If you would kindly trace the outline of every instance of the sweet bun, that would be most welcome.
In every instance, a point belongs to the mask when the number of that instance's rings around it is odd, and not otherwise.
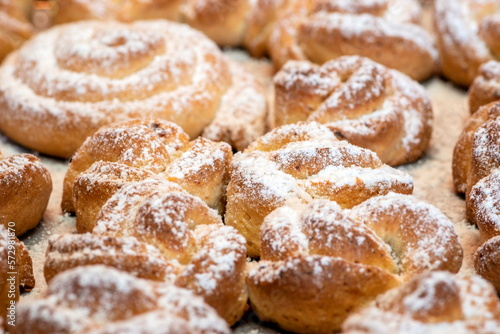
[[[374,197],[348,210],[343,210],[334,202],[326,200],[316,200],[306,204],[296,204],[284,206],[275,210],[265,218],[261,230],[261,260],[249,273],[247,281],[252,308],[262,320],[275,322],[284,329],[300,333],[330,333],[339,330],[342,323],[349,314],[372,300],[378,295],[424,272],[436,270],[447,270],[458,273],[462,262],[462,250],[459,239],[450,220],[434,207],[418,200],[411,195],[392,194]]]
[[[233,228],[223,225],[221,217],[200,199],[186,192],[177,184],[158,178],[148,178],[144,180],[123,185],[105,204],[100,211],[94,226],[85,226],[92,234],[58,236],[50,240],[44,270],[46,279],[50,280],[59,273],[77,266],[93,264],[103,264],[127,271],[137,276],[154,280],[170,282],[178,286],[186,288],[201,296],[231,325],[240,319],[246,307],[247,297],[245,286],[246,253],[245,241]]]
[[[413,181],[409,175],[383,164],[374,152],[350,144],[345,141],[338,140],[328,128],[316,122],[300,122],[276,128],[253,143],[243,152],[235,155],[230,168],[230,181],[227,188],[227,203],[225,217],[225,223],[238,229],[247,241],[247,251],[250,256],[258,256],[260,252],[260,227],[265,217],[276,208],[293,203],[307,203],[316,198],[323,198],[335,201],[343,208],[350,208],[374,196],[385,194],[392,191],[411,195],[413,188]]]
[[[16,235],[20,235],[37,226],[44,214],[47,206],[52,189],[52,182],[50,173],[42,164],[38,158],[30,154],[21,154],[5,157],[0,152],[0,224],[6,227],[12,225]]]
[[[18,47],[26,40],[30,38],[34,33],[34,29],[24,15],[19,0],[2,0],[0,3],[0,63],[4,58],[5,56]]]
[[[45,334],[62,333],[83,334],[154,333],[163,334],[186,333],[221,334],[230,333],[230,329],[221,317],[200,298],[186,290],[169,284],[140,279],[112,268],[101,266],[84,266],[67,271],[52,279],[44,298],[22,302],[18,305],[17,314],[20,320],[13,329],[12,334]]]
[[[419,81],[429,78],[436,70],[437,53],[434,48],[431,36],[421,27],[416,24],[420,19],[420,5],[415,1],[411,0],[397,1],[393,0],[373,1],[363,0],[346,2],[346,1],[317,0],[305,2],[301,11],[293,10],[278,22],[269,39],[269,52],[272,59],[278,69],[290,60],[309,60],[315,63],[321,64],[344,55],[360,55],[371,59],[383,65],[398,70]]]
[[[100,209],[111,195],[128,182],[139,181],[155,175],[178,184],[190,193],[201,198],[211,207],[223,212],[225,200],[225,189],[229,176],[229,166],[232,156],[231,148],[227,143],[215,142],[200,137],[190,142],[188,135],[178,126],[172,123],[158,120],[132,120],[103,127],[91,137],[89,137],[73,156],[64,180],[62,203],[63,211],[77,214],[77,227],[80,232],[92,230],[86,226],[93,225]]]
[[[35,282],[32,265],[32,260],[25,245],[16,238],[14,231],[10,228],[8,229],[0,225],[0,316],[0,333],[3,333],[4,325],[11,330],[13,327],[9,325],[9,322],[17,320],[16,316],[15,303],[19,300],[21,293],[29,291],[35,287]]]
[[[469,333],[486,334],[495,333],[500,325],[500,304],[493,288],[484,280],[476,276],[459,277],[446,272],[434,272],[423,274],[404,285],[380,296],[366,307],[358,311],[349,317],[342,326],[344,334],[380,334],[384,333],[405,334],[427,333],[432,334],[450,333],[463,334]]]
[[[499,87],[500,73],[500,63],[496,61],[489,61],[481,66],[479,69],[479,74],[473,81],[468,93],[470,112],[474,113],[482,106],[498,100],[500,99],[500,91]]]
[[[199,136],[208,125],[215,140],[224,139],[240,150],[266,131],[267,112],[266,99],[257,80],[248,74],[243,74],[244,79],[239,79],[244,71],[240,66],[224,56],[214,43],[195,30],[183,25],[163,20],[139,21],[129,24],[107,21],[85,21],[57,26],[40,33],[11,55],[0,68],[0,130],[17,143],[50,155],[69,158],[87,138],[104,125],[135,118],[157,118],[171,121],[179,125],[193,138]]]
[[[498,41],[498,32],[500,22],[497,15],[500,11],[500,6],[498,2],[494,1],[468,0],[434,0],[434,24],[436,29],[437,43],[441,59],[441,69],[443,74],[457,84],[465,86],[469,86],[479,73],[479,69],[481,65],[500,56],[500,45]]]
[[[370,149],[376,153],[385,164],[397,165],[411,162],[419,158],[425,151],[429,144],[432,130],[432,108],[430,100],[423,87],[403,74],[380,65],[366,58],[355,56],[344,56],[325,63],[321,66],[305,61],[287,63],[275,77],[275,125],[278,126],[299,121],[316,121],[326,125],[340,139],[344,139],[355,145]]]

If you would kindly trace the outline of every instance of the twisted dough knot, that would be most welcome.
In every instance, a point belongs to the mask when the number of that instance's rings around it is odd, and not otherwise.
[[[176,184],[157,178],[149,178],[142,181],[125,185],[108,200],[101,210],[92,234],[58,236],[50,241],[45,266],[45,276],[48,281],[57,273],[76,266],[99,263],[116,267],[130,272],[140,277],[171,282],[178,286],[188,288],[198,295],[203,296],[208,304],[214,307],[228,323],[233,324],[242,316],[246,305],[245,275],[246,257],[245,240],[231,227],[224,226],[219,215],[211,209],[200,199],[189,194]]]
[[[307,62],[289,62],[275,77],[275,122],[277,126],[304,120],[316,121],[324,124],[332,130],[339,139],[345,139],[355,145],[367,148],[375,152],[385,164],[396,165],[411,162],[419,158],[428,147],[432,130],[432,108],[431,103],[423,87],[409,78],[395,71],[373,62],[366,58],[355,56],[346,56],[328,62],[320,66]]]
[[[432,39],[425,30],[415,24],[420,19],[420,5],[414,0],[397,1],[391,0],[369,1],[365,0],[349,1],[314,0],[307,2],[299,12],[291,12],[278,22],[270,37],[269,44],[269,49],[271,57],[278,68],[282,66],[289,60],[308,60],[321,64],[344,55],[357,55],[364,56],[384,65],[398,70],[417,80],[424,80],[434,73],[436,65],[436,53],[434,49]]]
[[[308,204],[290,205],[278,208],[266,217],[261,229],[261,261],[249,273],[247,281],[252,307],[261,319],[277,322],[284,329],[307,333],[328,333],[340,329],[340,325],[349,313],[365,304],[376,296],[423,272],[434,270],[458,271],[462,262],[462,251],[458,237],[451,222],[437,209],[410,196],[392,193],[384,196],[374,197],[350,210],[343,210],[336,203],[325,200],[316,200]]]
[[[3,333],[3,323],[11,305],[11,301],[17,301],[21,295],[20,291],[29,291],[35,286],[35,282],[32,265],[32,260],[27,249],[24,244],[17,239],[11,230],[7,230],[3,225],[0,225],[0,315],[0,332]],[[11,281],[13,271],[16,273],[14,282]]]
[[[77,212],[77,227],[80,232],[91,231],[100,208],[123,184],[144,179],[156,175],[178,184],[190,193],[201,198],[211,207],[222,211],[224,203],[223,198],[229,175],[228,171],[232,153],[230,146],[225,143],[218,143],[202,138],[190,142],[186,133],[175,124],[158,120],[146,121],[135,120],[104,127],[87,139],[73,157],[64,180],[62,207],[65,212]]]
[[[0,117],[2,130],[12,139],[24,145],[52,155],[67,157],[72,155],[85,139],[104,125],[133,118],[158,118],[171,121],[179,125],[192,137],[199,136],[207,126],[213,139],[225,139],[237,148],[242,149],[266,130],[266,101],[256,80],[224,56],[213,42],[186,26],[159,20],[136,22],[132,24],[90,21],[56,27],[38,35],[10,57],[0,69],[0,104],[4,111]],[[246,122],[247,130],[239,123],[232,121],[240,112]],[[33,131],[32,124],[37,124],[37,130]],[[237,76],[243,76],[241,82]]]
[[[21,10],[17,0],[4,0],[0,2],[0,61],[2,61],[5,56],[33,35],[34,31],[32,26],[26,18]]]
[[[476,276],[459,277],[446,272],[433,272],[421,275],[405,285],[390,291],[380,296],[373,302],[348,318],[342,326],[343,332],[347,334],[362,333],[370,334],[395,333],[404,333],[408,334],[423,333],[435,334],[442,333],[494,333],[499,326],[500,306],[495,292],[486,281]]]
[[[345,208],[350,208],[372,197],[394,191],[411,195],[413,188],[413,182],[411,176],[383,164],[373,152],[336,139],[329,129],[315,122],[300,122],[276,128],[260,138],[242,153],[235,154],[230,171],[231,177],[227,189],[227,203],[225,219],[226,224],[237,228],[247,240],[247,248],[249,256],[258,256],[260,252],[260,227],[264,218],[273,210],[288,203],[306,203],[315,198],[325,198],[335,201]]]
[[[47,206],[52,189],[52,180],[49,172],[42,164],[38,158],[30,154],[21,154],[5,157],[0,153],[0,225],[7,227],[8,223],[15,223],[13,227],[16,235],[20,235],[35,227],[43,217]]]
[[[101,266],[87,266],[73,269],[57,276],[50,282],[46,295],[41,299],[21,302],[17,309],[18,315],[24,321],[19,321],[13,330],[14,334],[82,333],[101,334],[136,333],[198,333],[215,334],[230,333],[228,326],[203,300],[186,290],[169,284],[140,279],[112,268]]]
[[[500,291],[500,282],[498,272],[498,266],[500,262],[500,255],[498,251],[500,231],[500,199],[498,195],[500,191],[500,145],[500,104],[494,102],[479,108],[470,118],[455,147],[453,158],[453,175],[456,192],[466,193],[466,208],[467,218],[478,226],[482,240],[486,242],[475,252],[475,268],[479,274],[493,283],[498,291]]]
[[[435,4],[434,22],[437,32],[437,43],[442,60],[442,73],[455,82],[468,87],[477,75],[480,65],[490,60],[497,59],[500,55],[500,20],[498,14],[500,10],[500,3],[495,0],[480,1],[476,0],[437,0]]]

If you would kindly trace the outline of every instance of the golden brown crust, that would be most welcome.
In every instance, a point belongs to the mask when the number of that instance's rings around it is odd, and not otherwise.
[[[500,78],[500,63],[496,61],[489,61],[481,66],[479,69],[479,75],[474,80],[470,88],[468,93],[470,112],[474,113],[482,106],[498,100],[500,99],[500,86],[498,81]]]
[[[432,128],[432,109],[430,100],[422,87],[411,79],[393,70],[388,69],[365,58],[354,56],[344,56],[319,66],[308,62],[288,62],[274,78],[275,88],[275,122],[277,126],[294,122],[307,120],[320,122],[330,128],[339,139],[344,139],[355,145],[370,149],[376,153],[383,162],[393,166],[414,161],[424,153],[429,144]]]
[[[21,292],[29,291],[35,287],[35,282],[32,265],[32,260],[24,244],[16,238],[14,230],[0,225],[0,318],[0,332],[3,332],[3,324],[12,329],[8,324],[13,320],[16,322],[16,302],[19,300]]]
[[[457,277],[447,272],[435,272],[422,275],[402,286],[383,294],[365,308],[358,311],[346,320],[342,327],[344,334],[380,334],[384,333],[405,334],[427,333],[431,334],[446,333],[470,333],[491,334],[495,333],[500,325],[498,318],[500,314],[500,304],[496,295],[490,284],[476,276]]]
[[[269,50],[274,63],[278,69],[289,60],[308,60],[321,64],[327,61],[345,55],[360,55],[371,59],[384,65],[398,70],[417,80],[423,80],[429,77],[435,72],[436,64],[436,55],[431,38],[424,29],[414,24],[421,12],[418,3],[414,1],[377,1],[333,2],[318,0],[309,2],[304,16],[304,10],[288,14],[278,22],[269,40]]]
[[[77,226],[83,231],[90,231],[101,206],[120,186],[128,182],[141,180],[154,175],[176,183],[193,195],[200,197],[211,207],[222,211],[224,207],[225,188],[229,177],[229,164],[232,157],[231,147],[224,143],[216,143],[201,137],[191,142],[185,132],[173,123],[156,120],[148,121],[134,120],[105,127],[86,140],[74,156],[67,171],[64,182],[62,205],[63,210],[67,212],[77,212]]]
[[[500,236],[495,236],[488,240],[475,252],[474,257],[474,265],[475,269],[478,274],[492,283],[497,291],[500,291]]]
[[[436,29],[437,43],[441,59],[442,73],[456,83],[465,86],[469,86],[479,73],[479,67],[488,61],[496,58],[499,54],[500,48],[497,44],[499,23],[495,16],[500,10],[499,4],[494,1],[460,0],[436,0],[434,4],[434,24]]]
[[[240,84],[238,77],[244,70],[227,58],[212,41],[187,26],[163,20],[135,21],[129,24],[110,21],[86,21],[57,26],[38,34],[6,60],[0,69],[0,129],[14,141],[47,154],[69,158],[85,140],[102,126],[127,119],[156,118],[172,121],[180,126],[193,138],[199,136],[208,125],[214,130],[225,131],[234,124],[233,117],[216,117],[219,112],[234,115],[243,114],[247,124],[246,128],[239,127],[240,132],[225,137],[241,150],[245,145],[264,133],[266,126],[267,102],[257,81],[248,74],[248,79]],[[234,90],[239,91],[239,99],[248,102],[236,104],[230,98],[235,94]],[[242,83],[250,89],[242,90]],[[37,124],[36,132],[31,124]],[[212,123],[217,118],[217,125]]]
[[[162,333],[166,334],[183,333],[226,334],[231,332],[226,323],[200,298],[186,290],[169,284],[140,279],[112,268],[101,266],[84,266],[67,271],[57,276],[50,282],[47,293],[40,299],[21,302],[17,310],[20,321],[13,329],[13,334],[47,334],[52,333],[73,334]]]
[[[459,271],[462,259],[462,251],[459,240],[451,222],[439,210],[408,195],[391,194],[384,196],[375,197],[349,210],[343,210],[333,202],[325,200],[315,200],[308,204],[283,206],[274,211],[266,217],[261,229],[261,260],[249,273],[247,281],[252,306],[261,319],[275,322],[285,329],[301,333],[329,333],[339,330],[342,322],[350,313],[366,304],[378,295],[423,272],[438,270]]]
[[[343,207],[350,208],[373,196],[385,194],[391,191],[409,194],[413,191],[413,184],[410,176],[383,164],[375,153],[336,139],[329,129],[315,122],[300,122],[276,128],[250,145],[243,153],[236,154],[231,165],[231,177],[227,190],[227,202],[225,220],[226,224],[236,227],[247,240],[247,247],[249,256],[258,256],[260,251],[260,243],[259,239],[260,227],[265,216],[275,209],[288,203],[306,203],[315,198],[324,198],[336,201]]]
[[[246,252],[244,239],[232,228],[223,225],[220,216],[200,199],[189,194],[176,184],[157,178],[150,178],[137,182],[123,185],[103,206],[94,225],[90,226],[94,235],[65,236],[52,239],[48,251],[45,266],[45,273],[47,281],[58,273],[79,266],[93,264],[104,264],[125,270],[139,277],[171,282],[178,286],[188,288],[205,299],[231,325],[241,318],[246,306],[247,296],[245,285]]]
[[[34,31],[32,26],[26,18],[19,5],[16,0],[4,0],[0,2],[0,63],[6,55],[21,45],[24,41],[28,39],[33,35]]]
[[[38,224],[43,217],[47,206],[52,189],[52,182],[50,174],[38,158],[30,154],[20,154],[12,156],[0,158],[0,204],[0,225],[7,227],[9,223],[14,223],[15,235],[20,235],[33,228]]]

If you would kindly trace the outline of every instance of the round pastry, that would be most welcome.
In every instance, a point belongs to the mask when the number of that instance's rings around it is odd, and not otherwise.
[[[228,326],[216,313],[212,308],[188,291],[169,284],[140,279],[112,268],[101,266],[86,266],[73,269],[60,274],[50,282],[46,295],[40,299],[21,302],[17,310],[17,315],[20,320],[13,330],[12,334],[82,334],[155,333],[159,334],[190,333],[219,334],[230,333]]]
[[[498,100],[500,99],[500,62],[494,61],[490,61],[480,66],[478,75],[474,80],[469,90],[468,96],[469,98],[469,105],[471,113],[475,112],[482,106]]]
[[[23,145],[44,153],[60,157],[70,157],[85,140],[103,125],[132,118],[157,118],[172,121],[180,126],[193,138],[201,134],[206,126],[211,126],[210,134],[215,134],[226,139],[237,149],[242,149],[266,130],[266,100],[256,79],[245,73],[245,80],[240,80],[242,69],[223,55],[216,45],[201,34],[186,26],[162,20],[152,21],[139,21],[132,24],[113,22],[84,21],[55,27],[39,34],[10,56],[0,68],[0,130],[13,140]],[[245,125],[238,119],[242,113]],[[216,117],[219,112],[223,113],[223,117]],[[217,124],[211,124],[216,118]]]
[[[80,0],[57,0],[56,3],[53,20],[55,24],[65,23],[74,21],[95,19],[106,20],[118,20],[126,22],[141,19],[158,19],[162,18],[174,21],[180,19],[180,8],[185,0],[122,0],[118,1],[110,0],[94,0],[90,1]]]
[[[377,1],[363,0],[351,1],[313,0],[304,5],[305,9],[288,14],[278,22],[269,39],[269,52],[274,63],[279,68],[290,60],[308,60],[321,64],[344,55],[358,55],[367,57],[381,64],[398,70],[408,75],[415,80],[425,80],[435,72],[437,55],[430,35],[422,28],[416,24],[420,19],[420,6],[417,1],[411,0],[398,1],[394,0],[383,0]]]
[[[385,164],[396,165],[411,162],[419,158],[425,151],[429,144],[432,130],[432,108],[430,100],[422,86],[401,73],[386,68],[366,58],[355,56],[345,56],[325,63],[321,66],[305,61],[292,61],[286,64],[274,78],[275,88],[275,126],[308,120],[320,122],[330,128],[339,139],[345,139],[351,143],[374,151]]]
[[[436,208],[411,196],[392,193],[372,198],[349,210],[343,210],[334,202],[326,200],[316,200],[309,203],[288,205],[277,209],[266,217],[261,229],[261,261],[249,272],[247,281],[252,308],[262,320],[275,322],[284,329],[300,333],[331,333],[339,330],[344,319],[353,311],[363,306],[378,295],[423,272],[438,270],[459,271],[462,261],[462,251],[459,239],[450,220]]]
[[[225,223],[238,229],[246,239],[248,255],[257,257],[260,253],[260,228],[263,220],[271,211],[286,204],[309,202],[315,198],[324,198],[335,201],[344,208],[350,208],[374,196],[385,194],[392,191],[411,195],[413,188],[412,176],[383,164],[374,152],[338,140],[328,128],[315,122],[300,122],[276,128],[253,143],[242,153],[237,153],[231,163],[230,180],[227,189],[227,199]]]
[[[37,157],[30,154],[19,154],[7,157],[3,157],[0,152],[0,225],[12,227],[15,231],[15,235],[20,235],[33,228],[38,224],[43,217],[47,206],[52,189],[52,182],[50,174]]]
[[[480,65],[500,56],[499,32],[500,22],[497,15],[500,11],[500,2],[493,0],[435,0],[434,21],[437,34],[437,43],[440,55],[443,74],[457,84],[469,86],[479,73]]]
[[[32,26],[26,18],[22,10],[19,5],[18,0],[2,0],[0,3],[0,63],[6,55],[15,49],[26,40],[32,36],[34,31]]]
[[[500,200],[499,196],[500,192],[500,170],[498,168],[494,170],[487,176],[480,180],[472,187],[467,199],[467,204],[471,220],[477,224],[484,241],[500,234]]]
[[[384,333],[405,334],[415,334],[419,333],[438,334],[446,333],[465,334],[469,333],[486,334],[496,333],[500,327],[500,304],[493,288],[484,280],[476,276],[459,277],[446,272],[434,272],[421,275],[405,285],[381,295],[373,302],[349,317],[342,326],[344,334],[380,334]]]
[[[21,320],[16,317],[16,302],[19,300],[21,292],[29,291],[35,286],[35,282],[32,265],[32,260],[24,244],[17,239],[13,228],[0,225],[0,319],[0,333],[3,333],[4,324],[9,329],[16,325],[16,319]]]
[[[478,274],[492,283],[498,292],[500,291],[500,237],[499,232],[497,235],[488,240],[480,247],[479,247],[474,255],[474,265],[475,269]]]
[[[97,214],[108,198],[125,183],[141,180],[155,175],[176,183],[190,193],[203,199],[209,206],[222,212],[224,205],[225,188],[229,177],[229,165],[232,155],[231,147],[225,143],[217,143],[200,137],[190,142],[187,134],[178,126],[172,123],[158,120],[132,120],[104,127],[86,140],[73,157],[64,180],[62,203],[63,212],[77,213],[77,226],[80,232],[92,230],[83,226],[94,224]]]
[[[100,212],[95,226],[85,226],[92,234],[58,236],[50,241],[44,270],[47,281],[60,272],[76,266],[92,264],[104,264],[128,271],[139,277],[171,282],[178,286],[190,289],[196,294],[201,296],[231,325],[240,319],[246,307],[247,295],[245,284],[246,252],[244,238],[239,235],[235,229],[224,225],[220,216],[200,199],[185,192],[179,185],[157,178],[149,178],[142,181],[125,185],[108,200]]]

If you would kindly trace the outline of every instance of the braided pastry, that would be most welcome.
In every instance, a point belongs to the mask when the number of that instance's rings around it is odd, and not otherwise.
[[[19,299],[21,291],[30,291],[35,285],[35,281],[32,266],[32,260],[24,244],[17,239],[12,228],[7,229],[0,224],[0,333],[3,333],[3,323],[10,329],[14,328],[8,325],[16,322],[16,303]]]
[[[469,105],[471,113],[476,112],[479,107],[490,103],[500,99],[499,81],[500,77],[500,63],[496,61],[490,61],[480,66],[478,75],[474,80],[468,92],[469,101]]]
[[[155,21],[141,21],[130,24],[90,21],[58,26],[39,34],[11,56],[0,69],[0,129],[13,140],[23,145],[51,155],[66,157],[71,156],[87,137],[104,125],[133,118],[158,118],[172,121],[179,125],[193,138],[201,134],[205,127],[210,126],[210,134],[214,134],[214,140],[225,139],[237,149],[242,149],[266,130],[266,100],[256,79],[247,74],[243,80],[239,79],[243,70],[226,58],[214,44],[195,30],[179,24],[159,20]],[[235,121],[241,113],[245,122]],[[216,117],[219,111],[223,113],[223,117]]]
[[[350,210],[342,210],[337,203],[326,200],[316,200],[309,203],[288,205],[277,209],[265,218],[261,231],[261,261],[249,273],[247,281],[252,308],[262,320],[268,320],[278,323],[283,329],[301,333],[330,333],[340,329],[340,325],[350,312],[362,306],[377,296],[420,273],[432,270],[446,270],[457,272],[462,264],[462,251],[458,237],[451,222],[437,209],[410,196],[392,193],[384,196],[374,197]]]
[[[442,61],[442,70],[443,74],[457,84],[469,86],[478,74],[480,65],[500,56],[499,32],[500,22],[497,15],[500,11],[500,2],[493,0],[435,0],[435,7],[434,20],[437,33],[437,43]]]
[[[190,289],[196,294],[201,296],[231,325],[241,318],[246,306],[247,296],[245,285],[246,251],[244,239],[232,227],[224,226],[219,215],[208,207],[202,200],[187,193],[179,185],[157,178],[149,178],[142,181],[125,185],[108,200],[99,213],[95,226],[86,226],[93,234],[58,236],[50,241],[44,270],[47,281],[58,273],[76,266],[92,264],[101,264],[110,265],[144,278],[171,282],[178,286]]]
[[[275,126],[306,120],[316,121],[324,124],[333,131],[339,139],[345,139],[351,143],[374,151],[385,164],[396,165],[411,162],[419,158],[428,147],[432,130],[432,110],[431,103],[423,87],[404,75],[364,58],[356,56],[346,56],[328,62],[320,66],[307,62],[289,62],[275,77]]]
[[[50,174],[47,169],[43,166],[39,159],[30,154],[20,154],[4,158],[0,152],[0,225],[7,227],[12,222],[16,235],[20,235],[33,228],[38,224],[43,217],[47,206],[52,189],[52,182]]]
[[[390,291],[380,296],[368,306],[349,317],[342,326],[344,334],[380,334],[384,333],[403,334],[415,334],[419,333],[436,334],[448,333],[463,334],[471,333],[482,334],[492,334],[497,333],[500,326],[500,304],[495,292],[487,282],[476,276],[458,277],[446,272],[434,272],[421,275],[405,285]]]
[[[213,309],[204,303],[201,298],[194,296],[187,290],[163,283],[158,283],[137,278],[112,268],[101,266],[86,266],[67,271],[54,278],[50,283],[46,295],[41,299],[21,302],[17,310],[20,321],[13,330],[12,334],[104,334],[135,333],[139,334],[154,333],[161,334],[190,333],[217,334],[230,333],[228,326],[216,313]]]
[[[248,255],[257,257],[260,252],[260,227],[265,217],[273,210],[286,204],[310,202],[314,198],[325,198],[335,201],[345,208],[350,208],[374,196],[385,194],[392,191],[408,194],[412,194],[413,186],[412,178],[408,175],[383,164],[373,152],[336,139],[333,133],[326,127],[314,122],[300,122],[276,128],[253,143],[243,152],[235,155],[231,165],[231,175],[227,190],[227,202],[225,220],[226,224],[237,228],[246,239]]]
[[[415,24],[420,18],[420,6],[416,1],[410,0],[399,1],[393,0],[382,0],[372,1],[364,0],[348,1],[315,0],[307,2],[306,9],[289,13],[278,22],[269,39],[269,52],[274,63],[279,68],[289,60],[308,60],[321,64],[344,55],[358,55],[367,57],[381,64],[398,70],[417,80],[423,80],[431,76],[435,72],[437,55],[430,35],[422,28]]]
[[[19,46],[19,45],[32,36],[33,32],[33,28],[24,15],[18,3],[18,0],[2,0],[0,3],[0,63],[6,55]]]
[[[202,137],[190,142],[186,133],[179,127],[172,123],[156,120],[133,120],[104,127],[86,140],[73,157],[64,180],[62,203],[63,212],[77,213],[77,227],[79,232],[91,231],[100,208],[123,184],[144,179],[156,175],[178,184],[190,193],[203,199],[209,206],[222,212],[224,205],[224,195],[229,175],[228,171],[232,153],[231,148],[225,143],[215,143]]]

